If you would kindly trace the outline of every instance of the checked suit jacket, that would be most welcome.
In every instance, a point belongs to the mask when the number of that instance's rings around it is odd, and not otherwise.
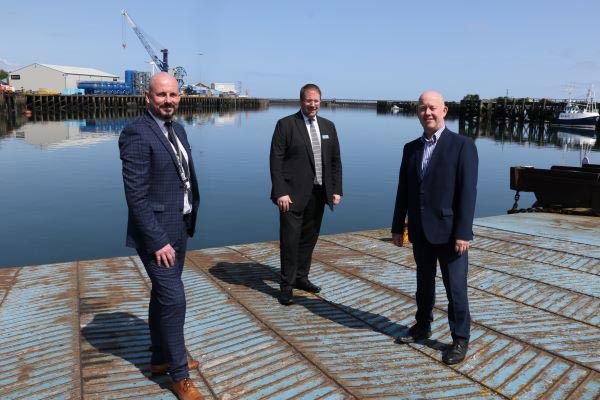
[[[270,154],[270,167],[272,186],[270,198],[275,204],[278,198],[284,195],[289,195],[292,201],[291,210],[300,211],[306,207],[313,189],[315,170],[314,156],[308,131],[301,110],[295,114],[280,119],[276,125],[272,140]],[[342,168],[339,143],[335,125],[330,120],[317,116],[316,120],[318,124],[321,137],[322,169],[323,185],[326,196],[326,201],[330,208],[333,209],[333,194],[343,195],[342,182]]]
[[[142,116],[124,128],[119,139],[120,156],[123,163],[123,176],[126,200],[129,207],[126,245],[148,253],[153,253],[168,244],[172,245],[183,239],[188,239],[183,235],[193,236],[199,203],[199,192],[191,150],[184,128],[177,122],[172,123],[175,133],[187,152],[193,197],[191,218],[187,228],[182,216],[185,187],[179,172],[177,158],[172,145],[147,110]]]

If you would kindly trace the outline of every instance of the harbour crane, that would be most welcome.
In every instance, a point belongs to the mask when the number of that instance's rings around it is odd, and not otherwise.
[[[121,14],[122,14],[136,34],[150,56],[152,60],[161,71],[168,72],[169,69],[168,64],[168,49],[161,49],[160,51],[163,57],[162,61],[157,57],[156,53],[148,41],[139,27],[135,23],[129,15],[126,10],[122,10]],[[125,49],[126,45],[125,40],[122,45]]]
[[[184,84],[184,79],[183,79],[187,74],[186,70],[182,67],[178,66],[173,68],[173,74],[177,81],[180,92]]]

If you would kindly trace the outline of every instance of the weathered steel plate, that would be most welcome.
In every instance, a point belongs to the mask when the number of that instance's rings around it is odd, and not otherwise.
[[[600,397],[600,234],[596,219],[559,215],[523,214],[477,220],[470,258],[469,291],[473,324],[468,356],[464,362],[450,368],[441,362],[442,351],[449,340],[444,287],[439,278],[432,338],[414,345],[395,345],[393,340],[412,324],[415,310],[415,268],[411,247],[397,248],[389,242],[389,229],[322,236],[314,255],[311,279],[324,288],[318,296],[295,290],[297,304],[286,308],[277,303],[279,254],[277,242],[242,245],[189,252],[184,275],[188,305],[185,330],[188,353],[202,362],[200,368],[190,374],[207,399],[336,399],[507,398],[596,399]],[[172,398],[169,377],[151,378],[149,371],[149,334],[146,320],[150,283],[137,257],[38,266],[0,269],[0,399],[40,398],[95,399],[139,398],[150,399]]]

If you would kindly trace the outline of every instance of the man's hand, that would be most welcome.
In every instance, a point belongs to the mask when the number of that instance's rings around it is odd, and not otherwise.
[[[404,234],[394,233],[392,235],[392,240],[394,244],[395,245],[399,247],[403,247],[404,241]]]
[[[289,195],[286,195],[282,196],[277,199],[277,203],[279,210],[285,213],[285,212],[289,211],[290,205],[291,204],[293,203]]]
[[[173,247],[169,243],[167,245],[160,249],[155,252],[156,262],[159,267],[164,263],[165,267],[168,268],[175,266],[175,257],[176,253]]]
[[[455,245],[455,251],[460,255],[461,255],[467,252],[469,248],[470,244],[470,242],[468,241],[457,239],[456,238]]]
[[[341,196],[337,194],[333,194],[333,203],[334,205],[338,205],[341,201]]]

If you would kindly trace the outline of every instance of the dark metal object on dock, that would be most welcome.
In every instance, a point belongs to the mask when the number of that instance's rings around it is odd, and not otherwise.
[[[592,213],[600,216],[600,166],[593,164],[585,164],[581,167],[554,166],[549,169],[541,169],[530,167],[511,167],[510,174],[510,188],[517,191],[517,197],[519,192],[533,192],[537,198],[533,207],[539,207],[553,209],[591,209]],[[514,199],[517,204],[518,198]],[[513,205],[513,210],[517,209]]]

